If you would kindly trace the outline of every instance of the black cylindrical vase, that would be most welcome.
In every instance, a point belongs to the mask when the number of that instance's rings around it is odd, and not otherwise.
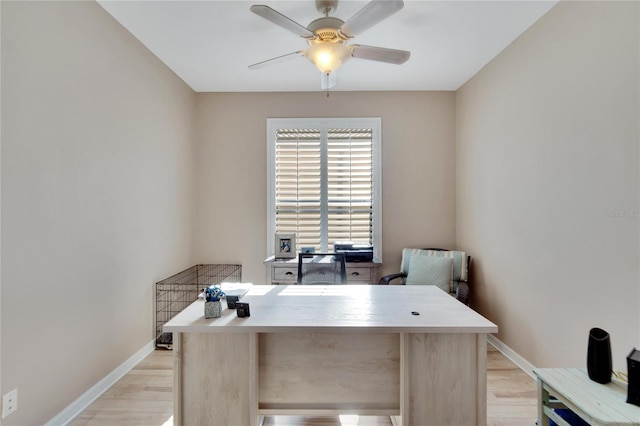
[[[588,375],[591,380],[603,384],[611,382],[612,366],[611,343],[609,333],[599,328],[592,328],[589,333],[589,337],[587,359],[587,365]]]

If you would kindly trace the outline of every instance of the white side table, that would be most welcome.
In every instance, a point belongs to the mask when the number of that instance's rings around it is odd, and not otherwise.
[[[567,422],[554,412],[553,408],[568,408],[591,425],[640,425],[640,407],[626,403],[627,392],[625,388],[613,382],[603,385],[590,380],[585,369],[569,368],[547,368],[533,370],[537,377],[538,387],[538,426],[549,426],[549,420],[553,419],[558,425],[568,426]],[[554,396],[558,401],[550,402],[550,395]]]

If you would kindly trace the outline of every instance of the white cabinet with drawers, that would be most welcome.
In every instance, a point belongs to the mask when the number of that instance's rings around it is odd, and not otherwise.
[[[267,273],[267,284],[295,284],[297,281],[297,272],[298,262],[297,258],[291,259],[274,259],[273,256],[266,259],[265,262]],[[350,262],[346,263],[347,284],[377,284],[379,279],[379,269],[382,264],[374,260],[373,262]]]

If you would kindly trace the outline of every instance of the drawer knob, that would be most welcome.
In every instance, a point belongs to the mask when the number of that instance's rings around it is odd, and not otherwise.
[[[353,276],[359,276],[360,274],[359,272],[355,271],[350,274]]]
[[[285,273],[285,275],[290,276],[294,275],[293,274],[293,272],[289,271]]]

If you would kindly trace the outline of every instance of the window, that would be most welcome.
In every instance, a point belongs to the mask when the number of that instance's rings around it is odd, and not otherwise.
[[[268,119],[268,183],[268,252],[273,253],[274,233],[295,233],[298,251],[302,247],[314,247],[316,251],[333,251],[334,241],[350,241],[370,243],[374,246],[374,256],[380,260],[381,244],[381,179],[380,142],[381,118],[354,118],[334,119]]]

